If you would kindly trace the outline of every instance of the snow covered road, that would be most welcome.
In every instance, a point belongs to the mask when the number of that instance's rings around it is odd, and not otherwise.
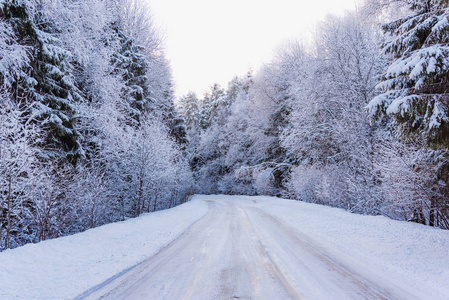
[[[189,202],[172,209],[143,215],[138,218],[106,225],[77,234],[0,252],[0,299],[119,299],[312,299],[414,299],[449,300],[449,231],[411,223],[396,221],[380,216],[367,216],[348,213],[344,210],[313,204],[270,197],[226,196],[209,196],[199,195]]]
[[[322,244],[318,240],[278,217],[263,200],[258,206],[259,198],[215,196],[200,196],[209,204],[209,210],[206,216],[196,223],[177,239],[155,255],[124,275],[102,286],[87,298],[92,299],[281,299],[420,299],[401,282],[392,282],[381,274],[372,271],[365,265],[341,254]]]

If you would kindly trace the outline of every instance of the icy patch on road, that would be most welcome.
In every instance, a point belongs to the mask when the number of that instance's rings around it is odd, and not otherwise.
[[[116,274],[139,263],[152,256],[183,233],[190,226],[206,214],[208,209],[207,203],[200,200],[193,200],[172,209],[142,215],[141,217],[106,225],[70,236],[42,242],[38,244],[29,244],[19,248],[0,253],[0,299],[68,299],[73,298],[85,291],[105,281]]]

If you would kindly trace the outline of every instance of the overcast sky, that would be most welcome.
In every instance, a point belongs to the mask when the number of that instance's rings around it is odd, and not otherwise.
[[[148,0],[155,18],[165,35],[166,54],[171,63],[178,96],[185,94],[190,90],[196,92],[200,97],[215,81],[225,87],[229,81],[236,75],[244,75],[250,68],[256,71],[265,62],[269,62],[274,50],[281,44],[287,40],[303,37],[307,37],[318,20],[322,20],[328,13],[341,14],[346,10],[355,8],[355,0]]]

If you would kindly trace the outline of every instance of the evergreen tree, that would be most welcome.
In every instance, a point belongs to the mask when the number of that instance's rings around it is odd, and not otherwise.
[[[121,47],[115,57],[116,69],[121,75],[125,84],[123,92],[125,110],[130,118],[130,125],[135,126],[139,125],[142,114],[147,114],[150,110],[150,92],[147,81],[148,63],[143,47],[136,44],[134,40],[123,33],[120,28],[116,28]]]
[[[425,205],[416,206],[414,215],[422,216],[414,219],[424,224],[447,227],[448,221],[447,205],[449,192],[446,187],[449,183],[447,173],[449,162],[449,95],[448,91],[449,79],[449,2],[445,0],[406,0],[407,4],[412,14],[398,19],[383,26],[384,31],[393,36],[383,49],[385,53],[394,59],[386,73],[383,81],[378,87],[383,91],[380,95],[371,100],[368,106],[372,117],[378,117],[384,114],[391,115],[398,126],[399,132],[404,138],[411,138],[421,143],[420,136],[424,138],[424,143],[434,149],[424,156],[420,154],[419,161],[424,162],[422,166],[417,167],[417,172],[425,169],[433,175],[425,181],[426,186],[432,186],[422,201]],[[426,210],[430,213],[424,217]]]
[[[200,123],[203,130],[205,130],[211,126],[213,122],[222,122],[227,114],[227,109],[225,91],[219,84],[215,84],[211,87],[210,91],[205,94],[204,98],[201,103],[201,109],[200,113],[201,119]]]
[[[47,157],[65,157],[74,162],[79,158],[84,156],[84,151],[81,145],[82,136],[75,128],[75,112],[74,103],[83,99],[79,90],[75,85],[73,75],[73,67],[71,63],[71,53],[61,47],[61,42],[54,36],[58,29],[55,24],[31,8],[30,3],[8,0],[3,3],[2,11],[6,21],[10,23],[20,44],[27,46],[30,51],[30,60],[28,65],[23,67],[22,71],[13,84],[12,93],[17,102],[24,100],[32,104],[30,113],[44,124],[46,135],[45,147],[47,151],[43,154]],[[41,8],[37,3],[35,9]]]
[[[186,122],[187,130],[196,131],[198,130],[200,122],[200,117],[199,100],[194,92],[190,92],[186,95],[181,97],[179,101],[180,101],[180,106],[181,114]]]
[[[387,43],[384,49],[385,54],[392,56],[394,61],[387,70],[384,80],[378,87],[384,92],[373,99],[369,105],[371,116],[378,116],[383,113],[393,116],[395,121],[399,124],[401,133],[406,137],[416,133],[424,135],[428,144],[434,147],[444,146],[449,148],[449,95],[447,89],[449,82],[449,24],[448,0],[406,0],[413,14],[394,21],[383,26],[384,31],[392,35],[393,39]]]

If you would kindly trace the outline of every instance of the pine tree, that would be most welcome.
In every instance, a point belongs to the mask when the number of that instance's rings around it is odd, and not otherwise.
[[[147,114],[150,110],[150,92],[147,81],[148,63],[143,47],[135,43],[134,39],[127,36],[117,27],[117,33],[120,40],[121,47],[115,58],[116,68],[117,72],[121,74],[125,83],[123,94],[125,101],[125,108],[126,112],[130,117],[130,125],[135,126],[139,125],[142,114]]]
[[[210,91],[205,94],[204,98],[201,103],[200,118],[201,118],[200,125],[201,123],[201,128],[205,130],[211,126],[213,122],[223,122],[224,118],[226,118],[228,107],[226,103],[226,97],[224,89],[218,84],[214,84],[211,88]]]
[[[403,136],[411,136],[415,133],[422,134],[430,146],[437,148],[441,146],[449,148],[449,95],[448,91],[449,77],[449,12],[447,0],[406,0],[413,14],[384,25],[383,30],[393,36],[392,40],[387,43],[384,49],[385,54],[392,56],[394,61],[387,70],[384,80],[378,87],[384,92],[373,99],[369,105],[371,116],[377,117],[383,113],[393,116],[398,125]]]
[[[394,37],[384,47],[385,54],[392,56],[394,61],[389,67],[384,77],[384,81],[377,86],[384,92],[370,101],[368,106],[371,116],[376,118],[384,114],[391,115],[399,128],[400,135],[407,138],[420,136],[424,137],[424,143],[434,149],[428,156],[419,158],[426,162],[425,166],[432,175],[432,179],[426,180],[434,186],[427,191],[429,214],[424,218],[418,218],[420,222],[435,226],[447,227],[449,216],[447,211],[448,191],[446,187],[449,183],[446,175],[449,163],[449,95],[448,91],[449,81],[449,1],[445,0],[406,0],[412,14],[384,25],[382,29]],[[422,207],[415,207],[419,214],[424,215]],[[424,167],[417,167],[417,172]]]
[[[76,111],[73,104],[83,99],[79,90],[75,85],[73,75],[73,67],[71,63],[71,53],[63,48],[60,41],[54,35],[58,30],[56,25],[39,13],[29,7],[30,3],[8,0],[3,3],[2,10],[5,20],[10,23],[20,44],[28,47],[30,54],[30,61],[16,77],[11,89],[14,98],[19,102],[24,100],[32,104],[30,114],[41,122],[46,132],[46,140],[43,145],[47,150],[44,156],[49,157],[65,157],[74,162],[79,158],[84,156],[84,151],[81,145],[82,135],[74,128]],[[35,9],[41,9],[37,3]]]
[[[195,93],[190,91],[187,95],[181,97],[179,101],[180,101],[180,106],[181,113],[184,118],[187,128],[187,130],[191,130],[196,131],[199,129],[200,120],[200,116],[199,101]]]

